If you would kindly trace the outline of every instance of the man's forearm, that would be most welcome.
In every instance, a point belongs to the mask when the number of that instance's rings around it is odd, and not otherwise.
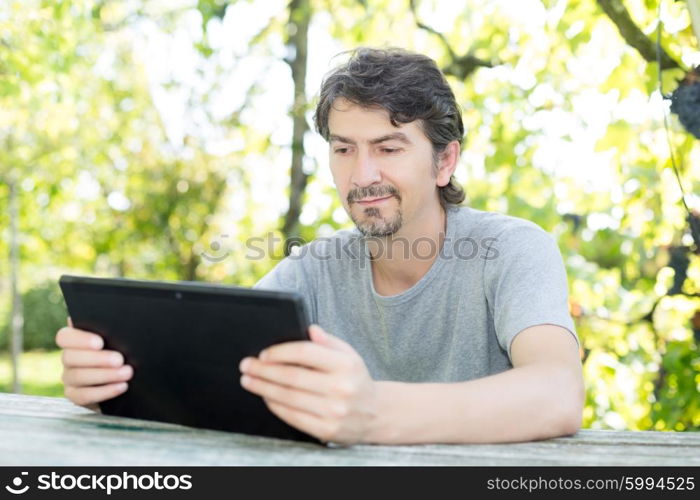
[[[431,443],[485,443],[527,441],[572,434],[580,428],[583,402],[583,385],[580,373],[565,365],[533,364],[512,369],[492,376],[461,383],[407,383],[383,381],[377,383],[378,410],[374,425],[367,438],[369,442],[386,444]]]

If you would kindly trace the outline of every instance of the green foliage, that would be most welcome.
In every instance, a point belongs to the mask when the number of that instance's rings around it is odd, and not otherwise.
[[[28,350],[37,349],[56,349],[55,338],[57,330],[66,325],[67,314],[64,302],[57,283],[50,281],[29,290],[22,295],[22,305],[24,321],[23,326],[23,347]],[[9,322],[0,327],[0,350],[7,349],[9,344],[10,326]]]
[[[61,379],[62,370],[61,363],[61,351],[57,350],[45,351],[24,352],[20,357],[20,372],[22,380],[22,387],[23,393],[28,394],[55,397],[63,397],[64,389]],[[0,353],[0,392],[11,392],[11,366],[8,354]]]

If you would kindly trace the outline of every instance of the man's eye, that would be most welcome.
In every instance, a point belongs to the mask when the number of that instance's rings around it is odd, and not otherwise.
[[[382,152],[387,153],[394,153],[399,151],[399,149],[397,148],[382,148]]]
[[[343,154],[347,152],[348,148],[336,148],[334,151],[334,152],[339,154]]]

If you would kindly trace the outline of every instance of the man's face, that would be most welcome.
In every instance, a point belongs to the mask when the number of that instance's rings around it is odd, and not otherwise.
[[[370,109],[360,107],[342,98],[334,100],[329,116],[330,144],[330,165],[335,184],[344,207],[355,224],[364,235],[378,237],[392,235],[415,220],[417,214],[434,204],[439,204],[433,162],[432,145],[416,121],[394,127],[389,120],[389,113],[382,108]]]

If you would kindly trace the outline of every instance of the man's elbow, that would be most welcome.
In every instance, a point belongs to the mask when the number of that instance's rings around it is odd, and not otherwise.
[[[555,437],[564,436],[568,436],[576,434],[582,428],[582,416],[583,412],[581,407],[577,408],[573,408],[563,414],[558,425],[558,429],[559,431]]]
[[[582,428],[583,413],[585,398],[585,389],[582,374],[580,371],[568,369],[566,374],[562,376],[562,383],[559,393],[559,403],[554,402],[559,411],[553,412],[557,417],[557,421],[554,426],[557,431],[557,436],[566,436],[575,434]]]

